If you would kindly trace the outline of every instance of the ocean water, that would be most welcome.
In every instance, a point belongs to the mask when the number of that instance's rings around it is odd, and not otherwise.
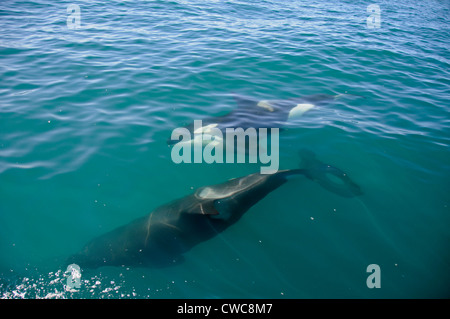
[[[446,1],[271,1],[205,0],[141,1],[2,1],[0,5],[0,297],[6,298],[450,298],[450,59],[450,3]],[[191,193],[194,189],[259,171],[261,164],[173,164],[167,140],[173,129],[197,119],[222,114],[237,107],[232,94],[247,95],[258,100],[291,98],[320,94],[349,94],[323,107],[314,108],[289,125],[280,133],[280,169],[299,167],[298,149],[306,148],[314,152],[319,159],[346,172],[365,192],[357,198],[342,198],[305,179],[293,179],[252,207],[237,224],[185,254],[185,261],[172,267],[153,269],[138,267],[105,267],[81,270],[80,289],[67,290],[67,257],[76,252],[90,239],[147,214],[158,206]],[[368,265],[378,264],[380,288],[368,288]],[[380,7],[379,16],[367,9],[373,3]]]

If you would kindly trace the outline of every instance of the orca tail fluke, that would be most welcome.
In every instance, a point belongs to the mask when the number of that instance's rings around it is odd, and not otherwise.
[[[363,193],[360,187],[354,182],[350,178],[346,173],[339,169],[330,165],[324,163],[317,159],[315,154],[312,151],[305,149],[298,151],[301,158],[300,169],[306,177],[320,184],[324,188],[338,195],[345,197],[353,197],[362,195]]]

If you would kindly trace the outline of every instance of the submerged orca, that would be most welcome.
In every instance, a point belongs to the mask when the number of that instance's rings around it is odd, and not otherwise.
[[[271,192],[286,182],[289,176],[302,175],[318,183],[327,189],[339,195],[346,197],[358,196],[362,193],[359,187],[347,175],[337,168],[321,163],[310,151],[304,151],[302,155],[303,159],[302,168],[283,170],[273,174],[265,175],[257,173],[233,179],[221,184],[202,187],[198,189],[192,194],[159,207],[149,214],[134,221],[93,239],[78,253],[68,259],[68,263],[74,263],[83,268],[96,268],[102,266],[134,266],[161,267],[173,264],[182,260],[182,255],[196,245],[213,237],[238,221],[245,212]],[[329,175],[334,176],[331,180]]]
[[[207,117],[202,120],[203,127],[196,133],[193,122],[184,127],[189,130],[191,134],[203,132],[207,134],[210,128],[217,128],[225,135],[226,128],[241,128],[245,130],[248,128],[253,128],[257,129],[262,128],[283,128],[287,123],[290,118],[296,118],[301,116],[305,113],[319,106],[323,106],[335,100],[344,96],[358,96],[351,94],[339,94],[335,95],[323,94],[315,94],[302,97],[282,100],[257,100],[238,95],[233,95],[238,107],[224,115]],[[169,138],[166,142],[170,145],[176,144],[180,141]]]

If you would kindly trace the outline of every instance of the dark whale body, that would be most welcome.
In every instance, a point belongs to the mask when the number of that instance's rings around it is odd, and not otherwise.
[[[83,268],[96,268],[102,266],[131,266],[162,267],[177,263],[182,259],[183,254],[196,245],[213,237],[238,221],[245,212],[271,192],[285,183],[291,175],[301,175],[318,182],[327,189],[341,196],[350,197],[362,194],[360,188],[344,173],[338,169],[322,163],[315,158],[312,153],[304,152],[304,168],[279,171],[273,174],[265,175],[257,173],[233,179],[221,184],[203,187],[199,188],[192,194],[159,207],[148,215],[137,219],[128,224],[115,229],[94,239],[85,245],[82,251],[70,257],[67,262],[76,264]],[[341,181],[335,182],[327,177],[328,173],[333,175]]]
[[[225,135],[227,128],[241,128],[245,130],[249,128],[259,129],[267,127],[269,135],[272,128],[276,128],[283,129],[290,117],[298,117],[312,109],[319,106],[323,106],[333,101],[343,95],[315,94],[297,98],[272,100],[258,100],[238,95],[234,95],[234,100],[238,106],[226,114],[218,116],[212,116],[201,119],[204,127],[212,125],[218,129]],[[194,134],[194,124],[193,122],[184,127],[192,134]],[[167,141],[168,145],[176,144],[180,140],[172,140],[170,137]]]

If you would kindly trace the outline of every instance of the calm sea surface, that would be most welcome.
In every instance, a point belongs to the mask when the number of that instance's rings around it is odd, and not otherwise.
[[[171,1],[4,1],[0,2],[0,297],[5,298],[438,298],[450,297],[450,20],[450,1],[268,1],[175,0]],[[259,171],[261,164],[173,164],[167,140],[173,129],[197,119],[225,113],[237,107],[232,94],[246,95],[257,100],[295,98],[317,93],[349,95],[308,112],[280,132],[280,169],[299,167],[298,149],[307,148],[314,152],[320,160],[344,170],[365,192],[357,198],[342,198],[303,178],[289,181],[250,209],[237,224],[186,253],[184,262],[172,267],[157,269],[122,267],[81,269],[81,287],[73,292],[64,290],[68,276],[66,259],[95,237],[146,214],[162,204],[191,193],[194,189]],[[367,288],[368,265],[379,265],[381,288]],[[369,4],[378,4],[380,14],[367,12]]]

